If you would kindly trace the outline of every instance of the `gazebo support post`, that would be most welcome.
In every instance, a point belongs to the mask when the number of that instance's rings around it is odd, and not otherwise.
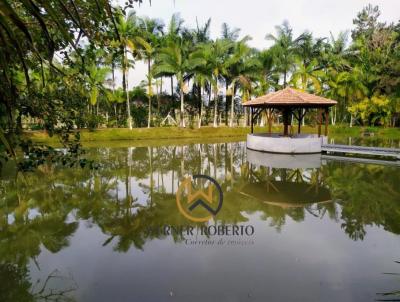
[[[321,135],[321,131],[322,117],[322,111],[319,107],[318,112],[318,116],[317,120],[318,124],[318,137],[322,136]]]
[[[253,107],[250,107],[250,117],[251,129],[251,133],[253,133]]]
[[[301,128],[302,120],[304,119],[306,112],[307,111],[301,108],[300,107],[297,111],[297,114],[294,110],[293,113],[294,116],[298,122],[298,129],[297,133],[300,134],[301,132]]]
[[[301,107],[298,111],[298,119],[297,117],[298,123],[298,129],[297,133],[300,134],[301,132],[301,123],[303,118],[302,111],[302,110]]]
[[[282,112],[283,117],[284,131],[284,136],[288,136],[288,127],[290,120],[290,115],[291,111],[292,110],[284,108],[286,109],[283,109],[283,114]]]
[[[325,136],[328,136],[328,132],[329,116],[329,108],[326,108],[325,111]]]

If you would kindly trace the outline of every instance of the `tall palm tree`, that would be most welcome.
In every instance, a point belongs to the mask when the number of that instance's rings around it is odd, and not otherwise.
[[[194,83],[193,87],[193,91],[198,90],[199,109],[198,120],[198,128],[201,128],[202,124],[202,120],[204,111],[204,105],[203,96],[205,89],[210,82],[211,79],[210,74],[205,65],[201,65],[192,70],[194,72],[188,75],[188,78],[193,78]],[[200,26],[196,17],[196,28],[192,31],[193,42],[195,45],[209,43],[210,41],[210,35],[211,17],[206,21],[204,25]],[[193,50],[199,52],[197,56],[201,58],[203,55],[201,47]]]
[[[319,38],[315,40],[314,39],[311,33],[306,31],[302,34],[294,41],[295,47],[295,52],[297,55],[299,60],[301,60],[303,65],[307,67],[315,60],[319,63],[324,49],[325,43],[326,38]],[[321,63],[317,65],[320,67]]]
[[[199,105],[198,124],[198,128],[201,128],[202,124],[202,119],[204,111],[203,93],[205,88],[207,85],[211,80],[211,78],[209,72],[202,66],[198,66],[194,71],[193,76],[194,82],[197,87],[199,87],[199,101],[200,107]]]
[[[184,30],[184,25],[183,27],[184,22],[179,13],[176,13],[172,15],[167,27],[166,33],[165,34],[161,40],[161,43],[162,47],[167,47],[168,44],[179,41],[182,39],[182,33]],[[174,101],[174,76],[175,75],[166,73],[164,76],[170,76],[171,97]]]
[[[252,86],[252,82],[256,77],[256,75],[260,69],[261,65],[259,61],[250,47],[246,43],[248,39],[246,38],[236,43],[233,48],[233,54],[228,60],[227,64],[229,65],[229,73],[231,84],[231,88],[230,88],[232,96],[231,101],[231,107],[229,127],[233,127],[234,115],[234,105],[235,93],[237,86],[240,86],[242,89],[250,91]]]
[[[87,72],[88,74],[87,79],[89,87],[90,93],[90,104],[93,106],[97,104],[98,104],[98,100],[99,90],[103,89],[103,84],[105,83],[107,75],[110,73],[110,69],[107,67],[100,67],[93,64],[88,67],[87,68]],[[98,112],[95,113],[98,114]]]
[[[147,62],[147,72],[148,94],[149,105],[148,114],[148,129],[151,125],[152,107],[152,102],[151,104],[153,94],[152,85],[152,80],[151,64],[157,50],[160,44],[160,38],[163,32],[164,25],[161,21],[157,19],[153,19],[147,17],[139,19],[139,26],[143,34],[145,39],[149,46],[145,48],[144,57]]]
[[[198,22],[196,17],[196,29],[194,29],[193,34],[194,41],[192,41],[196,44],[201,43],[206,43],[210,41],[210,34],[211,18],[209,18],[203,26],[199,26]]]
[[[322,55],[321,59],[328,67],[333,69],[339,72],[343,71],[350,70],[350,63],[348,59],[349,57],[350,51],[347,46],[348,36],[348,32],[340,32],[336,38],[331,34],[329,41],[329,43],[326,43],[325,48],[326,48]]]
[[[142,34],[138,25],[138,20],[136,16],[135,12],[131,11],[126,18],[120,13],[117,17],[117,28],[120,36],[119,45],[121,49],[122,54],[121,61],[123,81],[123,89],[126,95],[126,100],[127,120],[129,129],[132,129],[132,119],[130,109],[130,103],[128,89],[128,79],[130,62],[128,58],[128,52],[130,52],[133,58],[140,58],[141,52],[145,47],[147,49],[151,46],[143,39]]]
[[[186,73],[192,70],[197,66],[203,64],[203,59],[196,55],[190,55],[188,47],[181,38],[174,42],[169,42],[168,45],[160,50],[157,59],[157,63],[153,65],[153,71],[155,75],[172,74],[177,78],[180,95],[180,126],[185,128],[184,113],[184,101],[185,85],[184,78]]]
[[[237,41],[238,38],[241,30],[238,28],[230,28],[230,27],[227,23],[223,23],[222,25],[221,34],[222,39],[233,41]]]
[[[351,72],[347,72],[347,71],[339,73],[337,81],[339,85],[338,94],[345,99],[344,106],[345,111],[352,104],[356,103],[358,101],[362,100],[368,93],[368,89],[363,81],[364,75],[362,71],[356,66]],[[353,121],[353,116],[354,115],[350,114],[350,121],[349,126],[352,127]]]
[[[327,88],[325,93],[328,97],[339,101],[339,105],[332,108],[331,121],[334,125],[338,116],[341,121],[345,117],[346,111],[345,107],[347,102],[345,98],[346,93],[344,93],[342,88],[344,75],[338,76],[343,72],[349,72],[351,69],[350,61],[348,60],[350,53],[349,49],[347,48],[348,32],[340,32],[336,38],[331,34],[329,41],[324,46],[324,50],[319,60],[321,61],[324,66],[325,76],[323,77],[324,81],[323,85]]]
[[[205,67],[209,72],[211,76],[211,82],[212,88],[214,95],[214,113],[213,126],[217,127],[218,101],[218,84],[220,80],[224,78],[227,73],[228,61],[228,51],[232,45],[231,42],[225,39],[218,39],[211,43],[204,44],[200,47],[201,51],[200,52],[203,59],[205,63]]]
[[[266,40],[272,40],[275,44],[271,47],[271,51],[273,51],[276,65],[276,69],[283,75],[283,87],[287,86],[289,72],[293,69],[296,56],[296,52],[295,43],[293,37],[292,29],[286,20],[281,26],[276,26],[277,35],[270,34],[266,35]]]
[[[228,49],[228,53],[227,55],[229,58],[233,56],[234,48],[234,46],[238,39],[241,30],[238,28],[231,28],[227,23],[223,23],[221,29],[221,39],[225,40],[231,43],[231,47]],[[224,98],[225,106],[225,114],[226,118],[225,119],[226,125],[228,125],[228,94],[230,94],[231,89],[230,91],[229,87],[232,83],[232,74],[228,67],[228,72],[225,74],[224,78],[225,86],[225,100]],[[241,40],[251,40],[251,36],[246,36]],[[234,94],[230,97],[234,98]]]
[[[313,92],[317,92],[317,93],[321,92],[321,79],[324,75],[323,71],[318,69],[317,65],[318,63],[316,58],[309,63],[304,64],[304,60],[297,60],[296,69],[293,73],[291,78],[291,82],[295,88],[299,88],[303,90],[308,90],[306,89],[312,88]]]
[[[271,88],[276,89],[278,88],[279,79],[279,75],[275,68],[274,55],[273,51],[270,49],[266,49],[256,54],[257,58],[260,63],[260,67],[258,79],[258,84],[257,95],[263,95],[269,92]]]

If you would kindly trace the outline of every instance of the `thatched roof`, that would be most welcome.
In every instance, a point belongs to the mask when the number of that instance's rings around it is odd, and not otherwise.
[[[270,93],[264,96],[259,97],[244,103],[243,106],[256,107],[316,107],[328,107],[336,105],[337,101],[329,99],[315,95],[303,92],[302,91],[287,87],[285,89]]]

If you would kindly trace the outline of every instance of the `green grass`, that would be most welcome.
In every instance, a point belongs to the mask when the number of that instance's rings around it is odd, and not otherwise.
[[[91,142],[114,141],[129,141],[158,140],[176,140],[184,139],[188,140],[199,139],[215,140],[216,139],[229,138],[244,139],[247,133],[250,133],[250,127],[237,127],[231,128],[222,126],[217,128],[209,127],[204,127],[197,129],[171,127],[151,128],[135,128],[131,130],[124,128],[113,128],[94,130],[96,131],[81,130],[81,141],[86,145]],[[375,136],[389,138],[400,139],[400,128],[395,128],[363,127],[329,126],[329,136],[334,137],[345,136],[360,137],[364,131],[374,132]],[[28,131],[24,135],[28,138],[37,143],[52,144],[56,144],[59,142],[56,136],[51,137],[44,131]],[[317,133],[317,127],[304,126],[301,133]],[[265,132],[268,130],[264,127],[256,127],[254,132]],[[281,127],[275,125],[272,132],[282,132]]]
[[[84,142],[109,141],[129,141],[152,140],[167,140],[186,139],[203,138],[208,139],[212,138],[245,137],[246,134],[250,132],[250,128],[244,128],[240,127],[234,128],[220,127],[216,128],[210,127],[204,127],[197,129],[170,127],[162,127],[160,128],[135,128],[131,130],[124,128],[113,128],[94,130],[96,131],[81,130],[81,141]],[[45,131],[30,131],[24,133],[25,137],[30,139],[35,142],[49,144],[59,143],[57,136],[49,137]]]

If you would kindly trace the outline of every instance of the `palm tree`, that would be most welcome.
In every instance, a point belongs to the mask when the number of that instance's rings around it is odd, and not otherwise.
[[[170,43],[177,42],[175,41],[180,41],[182,38],[182,33],[184,29],[183,25],[184,21],[181,17],[179,13],[176,13],[172,15],[168,25],[166,33],[161,40],[161,44],[164,48],[165,47]],[[171,94],[171,98],[174,99],[174,93],[173,74],[163,74],[170,77]]]
[[[239,37],[240,31],[242,31],[238,28],[235,28],[231,29],[227,23],[223,23],[222,26],[221,35],[222,39],[233,41],[236,41]]]
[[[293,39],[292,29],[286,20],[281,26],[276,26],[277,36],[270,34],[266,35],[266,39],[274,41],[274,44],[271,48],[272,53],[273,51],[277,71],[283,74],[283,87],[287,86],[288,79],[288,75],[293,68],[296,56],[296,52],[295,43]]]
[[[211,78],[209,72],[202,66],[198,66],[194,71],[194,82],[199,88],[199,99],[200,105],[199,109],[198,122],[198,128],[201,128],[204,109],[203,94],[204,89],[206,86],[211,80]]]
[[[171,74],[176,76],[180,93],[180,126],[185,128],[184,113],[184,98],[185,88],[184,77],[186,73],[192,70],[197,66],[202,64],[203,60],[199,56],[195,55],[190,55],[189,52],[188,47],[181,38],[174,42],[169,42],[167,46],[161,49],[158,54],[157,63],[153,65],[153,71],[155,75]]]
[[[93,64],[88,67],[87,68],[87,72],[88,74],[87,79],[89,87],[90,93],[90,104],[93,106],[97,104],[98,104],[98,100],[99,90],[103,89],[103,85],[106,80],[107,75],[110,73],[110,69],[107,67],[99,67]],[[98,114],[98,112],[95,113]]]
[[[193,32],[194,43],[196,44],[201,43],[206,43],[210,41],[210,34],[211,18],[209,18],[203,26],[199,26],[197,19],[196,17],[196,28]]]
[[[213,126],[217,127],[218,100],[218,84],[221,79],[227,74],[228,60],[228,51],[232,45],[230,41],[226,40],[218,39],[215,42],[209,43],[201,45],[200,50],[201,55],[205,63],[205,67],[209,72],[211,76],[211,82],[212,88],[214,95],[214,115]]]
[[[269,92],[271,88],[276,89],[278,85],[279,81],[279,75],[275,68],[274,55],[272,49],[267,49],[257,53],[256,56],[258,60],[260,65],[260,69],[258,73],[258,80],[257,95],[263,95]]]
[[[139,58],[141,54],[141,50],[144,48],[147,49],[151,46],[142,38],[143,34],[142,34],[138,25],[138,21],[134,11],[129,13],[126,19],[121,13],[117,17],[117,27],[119,34],[120,38],[119,45],[121,49],[122,55],[121,65],[122,67],[123,85],[123,89],[126,95],[126,100],[127,120],[129,129],[132,129],[132,121],[130,109],[130,105],[128,89],[128,78],[130,61],[128,59],[128,51],[130,51],[133,58]]]
[[[356,66],[351,72],[347,72],[347,71],[339,73],[337,80],[339,87],[338,92],[339,96],[343,97],[345,101],[344,104],[345,111],[351,104],[363,99],[368,93],[368,88],[364,85],[363,80],[364,76],[361,70]],[[350,121],[349,126],[352,127],[353,121],[353,116],[354,115],[350,114]]]
[[[302,34],[294,41],[295,47],[295,52],[298,57],[302,62],[303,66],[307,66],[315,60],[319,63],[322,55],[325,44],[325,38],[319,38],[315,40],[314,39],[311,33],[306,31]]]
[[[350,54],[350,50],[347,47],[348,36],[348,32],[340,32],[336,38],[331,34],[329,41],[330,42],[325,44],[325,50],[322,54],[320,59],[323,65],[326,65],[326,67],[331,68],[339,72],[344,71],[350,71],[350,63],[348,59]]]
[[[198,124],[198,128],[201,128],[204,109],[203,95],[204,90],[211,79],[210,74],[206,67],[204,64],[193,69],[193,73],[187,76],[188,79],[192,77],[194,81],[193,90],[194,92],[197,87],[198,93],[199,105]],[[193,30],[192,35],[194,44],[204,44],[210,42],[210,34],[211,18],[209,18],[203,26],[199,25],[197,18],[196,19],[196,28]],[[193,50],[198,52],[197,56],[201,58],[205,54],[202,51],[201,46],[200,48]]]
[[[235,93],[237,86],[239,86],[246,90],[250,91],[252,86],[252,82],[256,77],[257,72],[260,70],[261,65],[258,59],[253,55],[253,51],[246,43],[248,40],[248,38],[244,38],[235,44],[233,48],[233,54],[228,60],[227,64],[229,65],[229,73],[231,84],[231,88],[230,88],[232,96],[231,101],[231,107],[229,127],[233,127],[234,113],[234,101]]]
[[[227,41],[227,42],[231,43],[231,47],[229,48],[227,56],[230,58],[233,56],[234,48],[234,46],[239,37],[240,32],[240,28],[231,28],[227,23],[223,23],[221,29],[221,37],[222,39]],[[232,74],[230,70],[227,70],[229,71],[224,75],[225,89],[225,117],[226,115],[225,122],[227,126],[228,124],[228,94],[230,94],[229,86],[232,84]],[[246,36],[241,40],[250,40],[251,38],[250,36]],[[230,97],[234,98],[234,94]],[[232,64],[227,64],[230,65]]]
[[[348,32],[340,32],[336,38],[331,34],[329,42],[325,44],[325,49],[322,53],[319,59],[324,67],[325,73],[323,86],[327,87],[325,94],[328,97],[339,101],[339,105],[333,107],[333,113],[331,116],[332,125],[336,123],[337,115],[342,121],[346,111],[345,107],[347,102],[344,98],[344,95],[342,87],[344,77],[343,75],[339,76],[342,72],[348,72],[352,69],[348,59],[350,54],[348,47],[347,49]]]
[[[303,90],[306,90],[311,87],[313,88],[313,91],[319,93],[321,90],[321,79],[324,75],[324,72],[322,70],[318,70],[317,66],[318,62],[315,59],[306,65],[305,65],[303,60],[297,60],[296,69],[292,75],[291,82],[295,88],[299,88]]]
[[[152,80],[151,63],[154,58],[156,50],[159,47],[161,34],[163,33],[163,29],[164,25],[161,21],[157,19],[153,19],[147,17],[139,19],[139,26],[143,34],[148,45],[144,52],[144,56],[147,62],[147,72],[148,94],[149,103],[148,116],[148,129],[151,125],[152,107],[151,103],[153,94],[152,87]]]

